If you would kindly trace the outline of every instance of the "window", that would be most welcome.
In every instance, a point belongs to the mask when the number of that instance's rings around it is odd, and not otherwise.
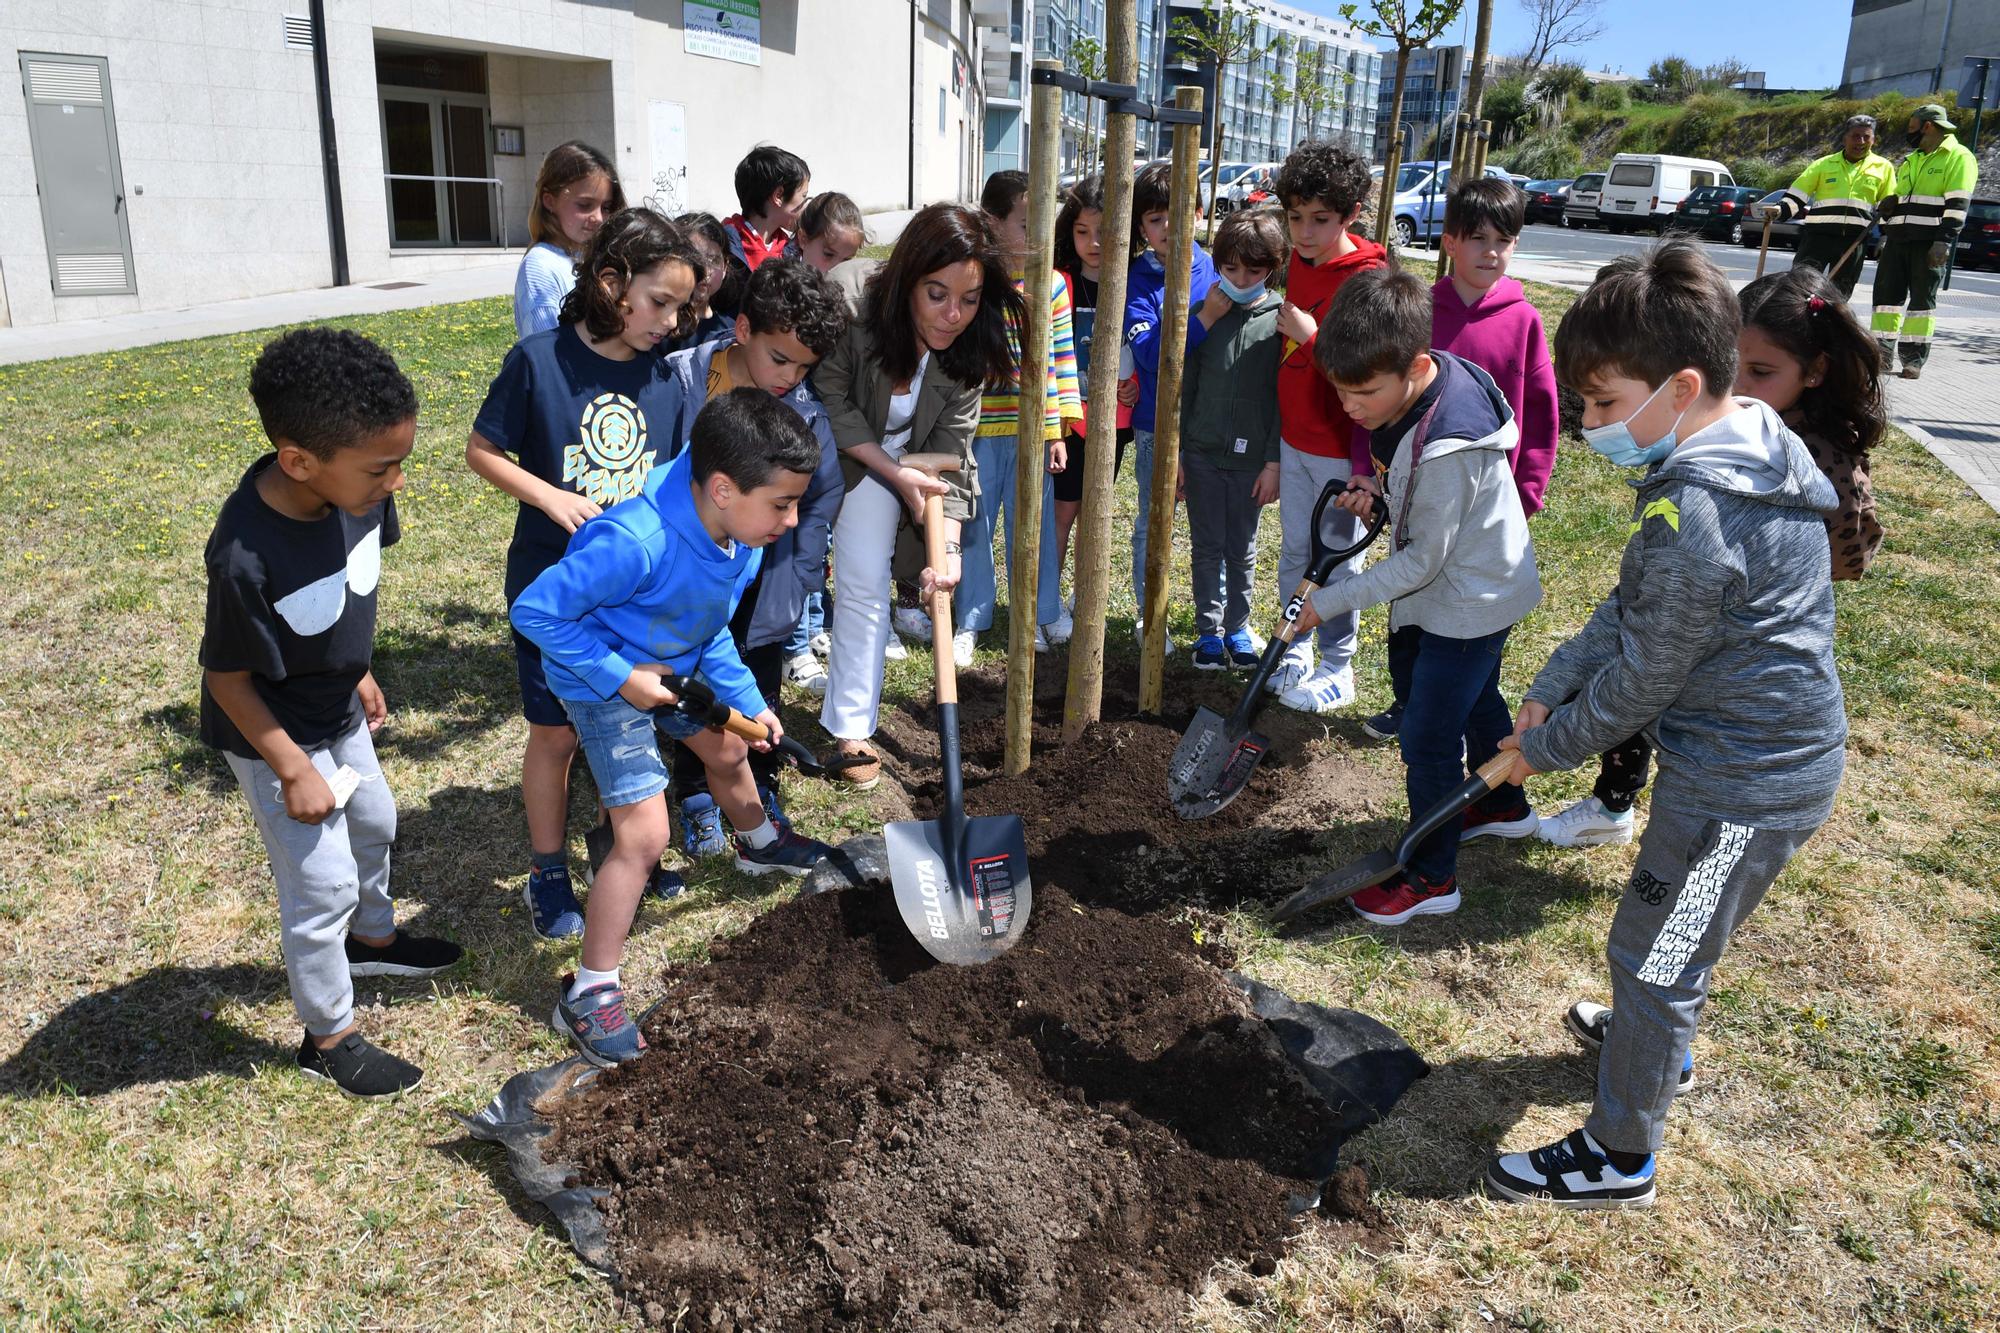
[[[1609,184],[1616,186],[1641,186],[1650,187],[1654,181],[1654,165],[1650,163],[1637,163],[1629,162],[1614,165],[1608,177]]]
[[[939,135],[945,134],[947,126],[947,90],[941,85],[938,90],[938,131]]]
[[[1696,170],[1691,173],[1691,186],[1696,187],[1706,187],[1715,185],[1715,173],[1707,170]]]

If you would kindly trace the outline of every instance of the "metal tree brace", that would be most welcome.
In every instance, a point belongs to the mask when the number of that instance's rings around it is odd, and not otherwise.
[[[1081,75],[1059,70],[1031,69],[1030,85],[1051,85],[1108,103],[1109,113],[1131,115],[1138,119],[1164,124],[1200,125],[1204,118],[1202,112],[1181,109],[1170,104],[1155,104],[1139,100],[1137,85],[1086,79]]]

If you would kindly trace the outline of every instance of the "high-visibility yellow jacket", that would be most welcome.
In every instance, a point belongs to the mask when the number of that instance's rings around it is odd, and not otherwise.
[[[1978,178],[1977,160],[1952,134],[1946,134],[1934,151],[1912,153],[1897,166],[1893,195],[1880,209],[1887,239],[1891,241],[1949,241],[1955,239],[1963,224]]]
[[[1838,150],[1815,161],[1806,167],[1779,199],[1779,220],[1790,221],[1805,212],[1803,227],[1844,232],[1869,225],[1882,201],[1894,193],[1895,167],[1886,158],[1872,152],[1858,162],[1851,162]]]

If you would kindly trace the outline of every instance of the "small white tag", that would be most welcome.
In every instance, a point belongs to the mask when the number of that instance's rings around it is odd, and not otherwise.
[[[336,809],[342,809],[360,783],[360,776],[351,766],[343,765],[328,778],[328,785],[333,795]]]
[[[1246,438],[1240,438],[1235,439],[1233,452],[1239,455],[1246,454],[1249,442]]]

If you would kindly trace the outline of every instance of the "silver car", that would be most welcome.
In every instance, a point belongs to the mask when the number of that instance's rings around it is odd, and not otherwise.
[[[1564,207],[1562,221],[1563,227],[1575,229],[1600,224],[1598,204],[1606,173],[1589,173],[1575,178],[1569,189],[1568,199]]]

